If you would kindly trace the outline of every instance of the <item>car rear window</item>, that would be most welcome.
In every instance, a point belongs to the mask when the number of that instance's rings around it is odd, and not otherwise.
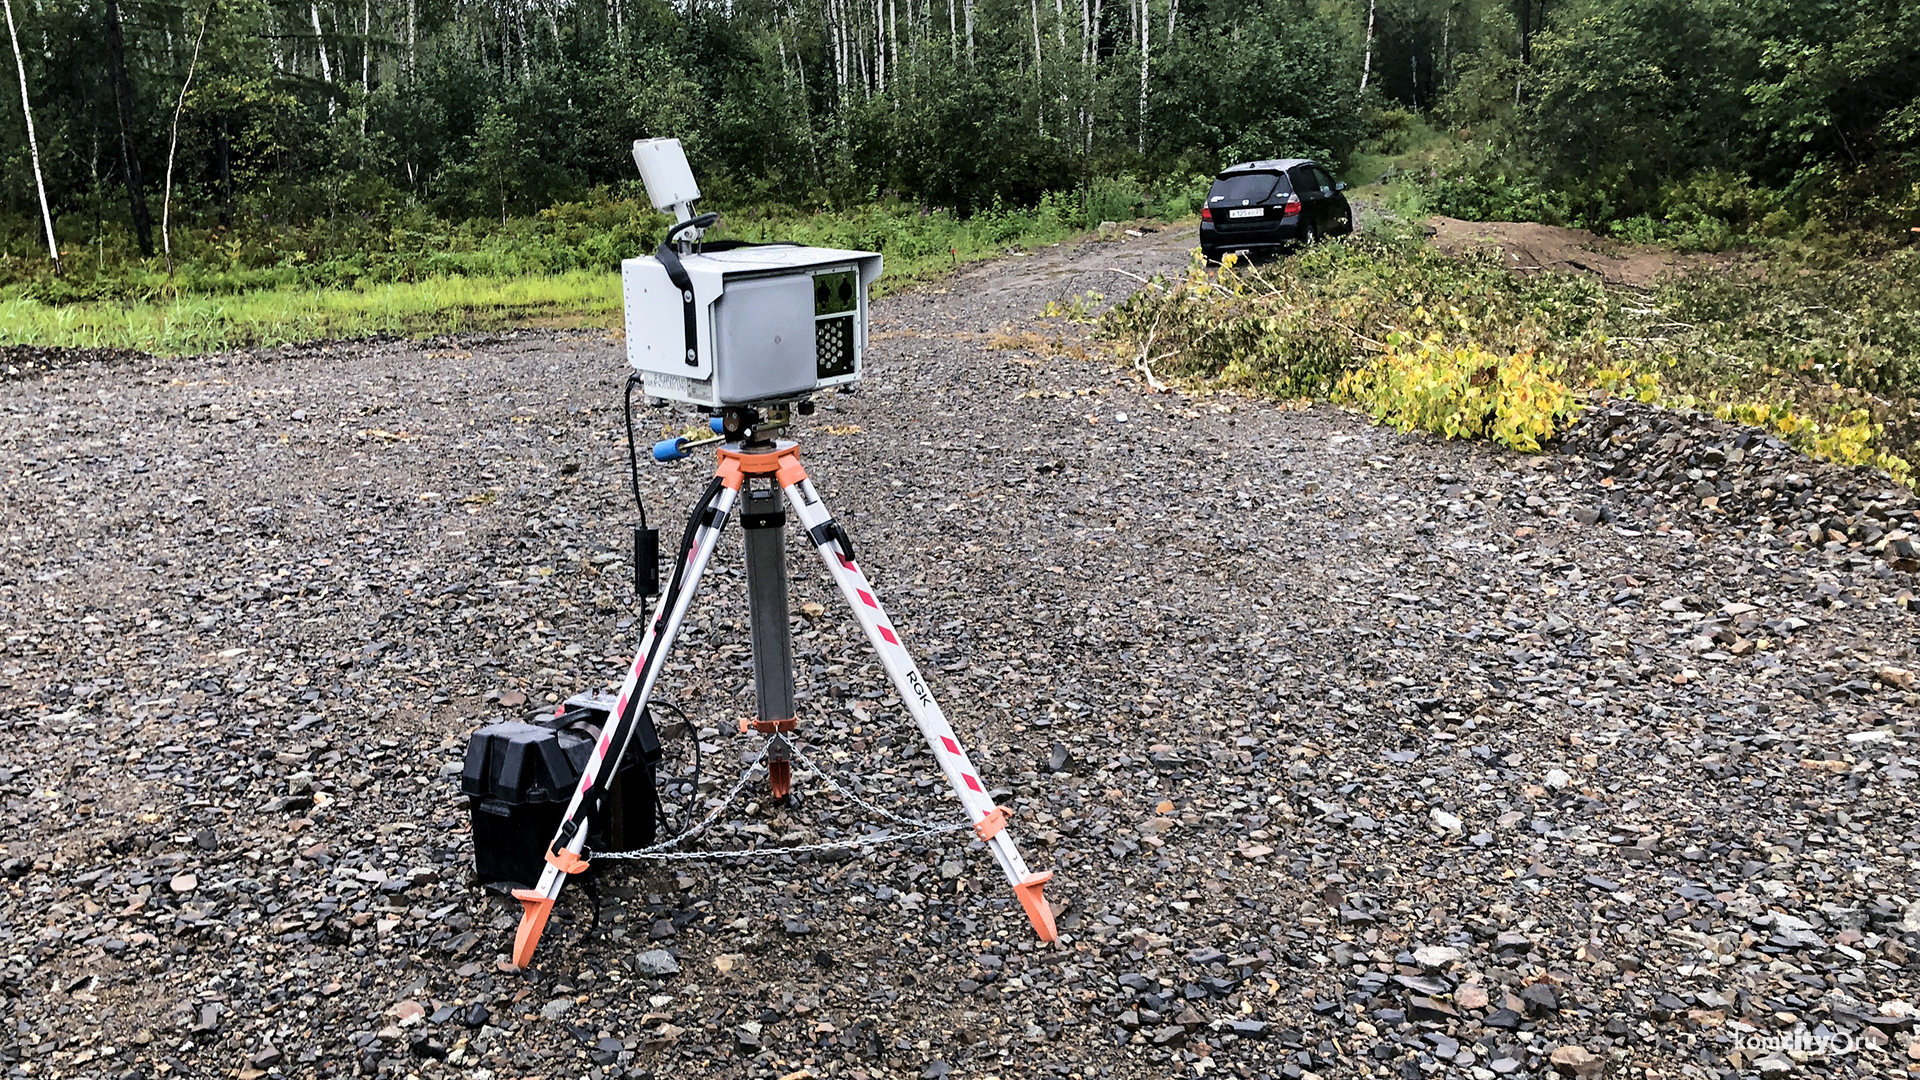
[[[1285,187],[1284,177],[1275,174],[1249,173],[1220,179],[1215,182],[1209,194],[1209,203],[1257,203],[1265,201],[1275,192],[1277,186],[1284,191],[1289,189]]]

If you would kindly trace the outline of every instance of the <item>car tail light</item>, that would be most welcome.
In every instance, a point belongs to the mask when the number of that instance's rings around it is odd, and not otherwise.
[[[1200,215],[1202,221],[1213,221],[1213,216],[1210,206],[1203,206]]]
[[[1283,209],[1283,215],[1294,215],[1300,213],[1302,209],[1302,204],[1297,195],[1291,196]]]

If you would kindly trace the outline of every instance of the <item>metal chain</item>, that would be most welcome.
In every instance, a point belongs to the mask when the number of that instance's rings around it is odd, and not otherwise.
[[[828,773],[805,755],[798,745],[790,742],[794,758],[810,769],[831,790],[864,809],[897,823],[915,828],[954,831],[970,827],[965,825],[941,825],[931,822],[905,817],[863,799],[837,784]]]
[[[679,835],[646,848],[623,852],[592,852],[590,858],[644,861],[697,861],[813,853],[901,843],[971,829],[967,824],[941,824],[909,818],[868,802],[839,785],[791,740],[786,740],[794,759],[807,768],[831,790],[859,806],[889,820],[919,830],[912,833],[897,835],[883,833],[845,840],[803,845],[719,851],[681,851],[669,850],[683,841],[694,838],[710,827],[753,778],[753,770],[765,757],[772,744],[770,737],[746,765],[740,780],[699,824]]]
[[[746,787],[752,778],[754,768],[766,754],[772,741],[768,739],[744,766],[740,779],[731,790],[716,803],[707,817],[684,832],[645,848],[624,852],[592,852],[592,858],[633,859],[671,858],[684,853],[674,853],[669,850],[683,841],[695,838],[711,827],[721,814]]]

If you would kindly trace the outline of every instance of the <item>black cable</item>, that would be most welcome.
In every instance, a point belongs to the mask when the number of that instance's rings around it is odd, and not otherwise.
[[[662,629],[674,608],[683,588],[688,556],[698,529],[708,516],[713,501],[722,489],[720,478],[715,476],[710,481],[688,520],[667,592],[655,614],[651,642],[641,670],[652,671],[665,638]],[[627,699],[625,710],[618,718],[609,718],[620,734],[604,753],[609,760],[623,761],[627,745],[642,718],[639,714],[639,694]],[[574,818],[567,818],[562,824],[560,833],[551,849],[556,851],[570,841],[580,826]],[[583,809],[587,820],[599,813],[606,789],[602,787],[595,791]]]
[[[718,213],[705,213],[670,226],[663,241],[663,246],[672,244],[679,233],[690,228],[705,229],[715,224],[719,218]]]
[[[637,448],[634,434],[632,400],[634,389],[642,380],[638,372],[630,372],[626,382],[623,400],[631,490],[639,515],[641,528],[647,528],[647,517],[638,482]]]
[[[687,560],[697,534],[722,486],[719,476],[711,478],[689,517],[675,559],[674,568],[670,576],[668,588],[655,614],[654,649],[658,649],[664,620],[670,615],[682,589]],[[654,657],[650,653],[648,659],[649,664]]]
[[[691,743],[692,769],[687,792],[678,808],[681,820],[680,826],[675,828],[665,800],[659,801],[657,819],[663,831],[660,840],[677,836],[691,825],[697,808],[699,781],[702,764],[699,736],[686,713],[677,705],[666,702],[652,702],[648,708],[670,710],[679,717],[687,740]]]

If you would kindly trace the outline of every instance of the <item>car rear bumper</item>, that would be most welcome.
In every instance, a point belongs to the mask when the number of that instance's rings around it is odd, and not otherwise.
[[[1285,246],[1300,242],[1302,225],[1300,215],[1290,215],[1279,220],[1254,226],[1223,228],[1212,222],[1204,221],[1200,222],[1200,243],[1203,248],[1222,251],[1255,250]]]

